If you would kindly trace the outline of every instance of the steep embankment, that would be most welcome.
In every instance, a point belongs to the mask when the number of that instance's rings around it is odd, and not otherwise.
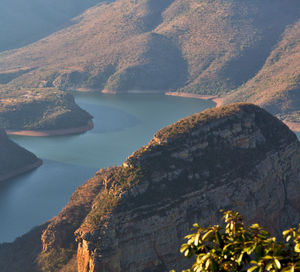
[[[82,109],[76,104],[72,95],[56,89],[45,88],[41,89],[20,89],[14,90],[9,88],[0,90],[0,126],[6,130],[8,134],[12,134],[34,136],[45,136],[71,134],[81,133],[90,129],[93,127],[92,116]]]
[[[35,156],[35,155],[21,147],[15,143],[9,140],[4,130],[0,128],[0,182],[5,180],[19,175],[34,169],[38,167],[42,164],[42,161]]]
[[[232,94],[224,98],[223,104],[241,101],[247,101],[255,103],[265,108],[272,113],[276,115],[296,130],[300,131],[300,46],[300,20],[294,25],[289,27],[284,33],[282,39],[273,50],[263,67],[256,76]]]
[[[300,220],[299,194],[300,160],[300,145],[295,135],[281,122],[262,109],[250,104],[235,104],[217,109],[210,109],[183,119],[157,132],[150,143],[130,156],[122,166],[103,170],[76,191],[67,206],[49,224],[42,234],[42,244],[43,250],[38,259],[39,266],[46,271],[78,271],[99,271],[168,271],[173,268],[180,269],[183,263],[178,251],[184,235],[189,232],[191,225],[197,221],[203,225],[215,223],[221,208],[233,208],[243,213],[249,221],[257,221],[276,233]],[[24,258],[14,261],[15,255],[10,259],[13,263],[20,262],[29,267],[36,267],[37,263],[30,263],[24,250]],[[14,248],[17,244],[9,244],[2,247],[4,253]],[[22,242],[26,245],[26,237],[22,237]],[[0,265],[6,260],[0,258]],[[15,271],[21,271],[14,267]]]

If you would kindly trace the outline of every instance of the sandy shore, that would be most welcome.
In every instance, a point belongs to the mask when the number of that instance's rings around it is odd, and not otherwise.
[[[21,175],[25,173],[33,170],[37,168],[43,164],[42,160],[38,159],[35,163],[28,165],[19,169],[17,169],[4,175],[0,175],[0,182],[7,180],[14,177]]]
[[[85,132],[92,129],[94,126],[92,120],[90,120],[87,125],[81,127],[71,128],[62,129],[52,130],[43,130],[39,131],[27,130],[20,131],[6,130],[6,133],[9,135],[18,135],[25,136],[40,137],[55,136],[59,136],[77,134],[83,133]]]
[[[216,107],[221,107],[223,104],[224,99],[220,97],[216,96],[205,95],[193,94],[177,92],[168,92],[164,95],[176,96],[180,97],[193,98],[208,100],[210,100],[216,103]],[[300,132],[300,123],[294,122],[283,121],[292,131],[296,132]]]
[[[189,98],[194,98],[206,100],[210,100],[216,103],[216,107],[220,107],[222,105],[223,101],[223,99],[217,96],[211,95],[204,95],[194,94],[178,92],[168,92],[164,95],[175,96]]]
[[[163,94],[165,93],[160,91],[154,90],[135,90],[121,91],[117,92],[119,91],[111,90],[104,89],[100,92],[106,94]]]

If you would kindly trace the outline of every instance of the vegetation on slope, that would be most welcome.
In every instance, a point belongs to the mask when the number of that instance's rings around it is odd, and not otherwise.
[[[299,271],[300,267],[300,228],[293,228],[283,231],[283,236],[286,241],[285,243],[278,241],[268,232],[257,224],[246,226],[242,217],[238,212],[229,211],[225,211],[223,218],[225,226],[216,225],[208,227],[200,227],[196,222],[193,229],[194,233],[186,236],[187,243],[182,245],[180,251],[188,258],[195,257],[195,262],[191,268],[183,271],[188,272],[211,272],[232,271],[263,272],[267,271],[276,272],[276,271],[289,272]]]
[[[15,143],[8,138],[4,130],[0,129],[0,181],[7,179],[31,170],[40,166],[42,162],[32,153],[26,150]]]
[[[0,126],[7,130],[51,130],[82,127],[86,126],[92,117],[88,113],[77,106],[72,95],[56,89],[51,88],[25,89],[10,89],[4,88],[0,90]]]
[[[1,73],[15,72],[16,69],[35,69],[13,79],[10,84],[31,87],[38,87],[41,81],[46,81],[48,86],[53,86],[63,89],[85,88],[106,89],[113,91],[144,90],[180,90],[187,92],[206,94],[219,94],[237,87],[255,75],[262,66],[287,25],[292,24],[299,18],[299,6],[296,0],[291,0],[288,5],[279,0],[253,1],[222,0],[206,1],[169,0],[163,1],[148,0],[142,1],[119,0],[113,3],[98,5],[78,17],[75,24],[38,42],[19,50],[0,54]]]
[[[230,103],[240,101],[247,101],[255,103],[264,107],[277,116],[287,121],[300,122],[300,110],[299,112],[300,99],[300,19],[295,25],[291,26],[284,32],[282,40],[278,43],[266,61],[266,63],[256,76],[230,95],[224,98],[224,103]]]

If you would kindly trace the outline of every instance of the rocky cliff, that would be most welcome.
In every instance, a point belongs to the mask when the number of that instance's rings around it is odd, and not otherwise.
[[[101,171],[83,187],[78,189],[65,209],[50,224],[42,234],[43,252],[39,257],[40,264],[51,271],[55,271],[63,267],[63,271],[78,271],[82,272],[101,271],[168,271],[173,268],[179,270],[185,261],[180,257],[178,249],[184,235],[188,233],[192,224],[198,222],[204,225],[216,222],[221,208],[239,210],[251,221],[257,221],[274,233],[278,233],[284,228],[297,223],[300,219],[300,208],[298,203],[300,175],[300,145],[295,135],[282,123],[265,111],[251,104],[233,104],[219,109],[211,109],[184,119],[157,132],[150,143],[130,156],[122,166]],[[50,268],[49,264],[62,249],[69,250],[69,255],[64,254],[64,261]],[[76,243],[74,243],[73,231],[75,231]]]
[[[39,167],[43,162],[39,159],[32,153],[26,150],[10,140],[3,129],[0,129],[0,182],[2,181],[21,174]]]
[[[22,267],[32,267],[30,271],[73,271],[86,272],[99,271],[103,272],[136,271],[146,272],[180,270],[186,261],[180,257],[179,247],[194,222],[198,222],[202,225],[216,223],[220,209],[234,209],[242,212],[250,222],[256,221],[268,228],[273,234],[278,234],[282,229],[298,223],[300,219],[299,195],[300,171],[300,145],[295,135],[280,121],[259,107],[249,104],[233,104],[221,108],[207,110],[183,119],[157,132],[150,143],[131,155],[122,166],[101,170],[85,184],[77,189],[68,204],[59,215],[50,221],[42,232],[42,251],[39,255],[37,264],[24,250],[24,261],[10,259],[11,263],[23,262],[20,269],[15,266],[13,271],[26,271]],[[7,269],[3,271],[11,271],[4,257],[6,252],[16,247],[20,256],[20,245],[12,244],[0,247],[0,265],[5,264]],[[18,243],[27,244],[25,235]],[[28,264],[29,256],[32,264]]]

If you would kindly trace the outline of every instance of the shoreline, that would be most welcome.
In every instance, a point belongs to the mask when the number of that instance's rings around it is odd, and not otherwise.
[[[40,130],[42,131],[26,130],[15,131],[13,130],[6,130],[6,133],[9,135],[28,136],[35,137],[42,137],[57,136],[61,136],[79,134],[83,133],[92,129],[93,129],[94,125],[92,120],[90,120],[87,124],[87,125],[80,127],[62,129],[52,130]]]
[[[117,91],[113,90],[104,89],[100,91],[102,92],[100,93],[107,94],[112,94],[116,95],[121,94],[146,94],[144,95],[149,94],[165,94],[164,92],[155,90],[142,90],[144,91],[138,90],[133,90],[121,91]]]
[[[178,92],[166,92],[165,95],[170,96],[174,96],[186,98],[191,98],[207,100],[213,101],[217,105],[214,107],[218,107],[222,106],[223,100],[223,98],[219,97],[216,95],[206,95],[194,94]]]
[[[3,175],[0,175],[0,182],[2,182],[7,180],[21,175],[36,169],[36,168],[40,167],[43,163],[44,162],[40,159],[39,158],[36,162],[31,164],[15,170]]]
[[[223,104],[224,99],[220,97],[211,95],[205,95],[193,94],[177,92],[166,92],[165,95],[181,97],[188,98],[193,98],[206,100],[210,100],[216,103],[216,106],[214,107],[221,107]],[[294,132],[300,132],[300,122],[298,122],[282,121]]]

